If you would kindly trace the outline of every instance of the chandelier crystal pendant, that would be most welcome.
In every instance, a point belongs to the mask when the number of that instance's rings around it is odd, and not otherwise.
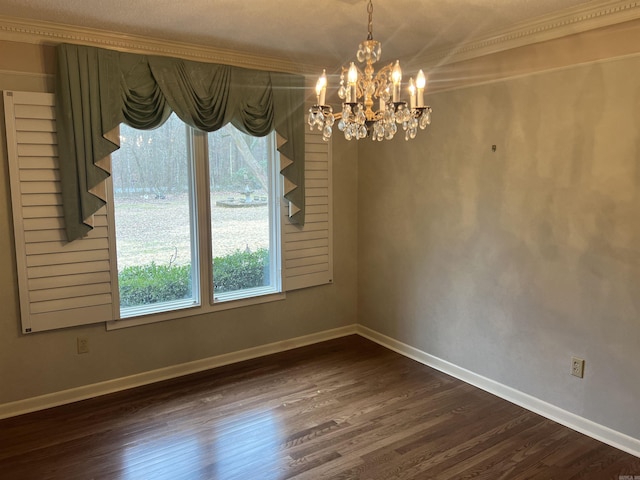
[[[424,93],[426,85],[426,77],[421,69],[415,79],[411,78],[409,84],[409,104],[401,99],[402,72],[398,61],[385,66],[376,73],[373,64],[379,60],[381,55],[381,44],[373,39],[372,29],[373,3],[369,0],[368,7],[368,38],[359,45],[356,57],[358,62],[366,64],[362,70],[352,62],[348,68],[342,67],[338,96],[343,100],[341,112],[334,113],[331,105],[325,105],[327,79],[325,70],[316,85],[317,103],[309,109],[308,123],[312,131],[315,127],[322,132],[324,141],[330,140],[336,120],[339,128],[347,140],[371,137],[373,141],[392,140],[400,127],[404,131],[406,140],[416,138],[418,128],[425,129],[431,122],[432,109],[424,104]],[[377,100],[378,109],[374,109]]]

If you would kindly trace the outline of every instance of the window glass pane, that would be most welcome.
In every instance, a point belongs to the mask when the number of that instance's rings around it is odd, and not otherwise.
[[[187,139],[187,127],[173,114],[166,123],[154,130],[140,131],[122,124],[120,134],[121,148],[112,155],[112,172],[114,196],[118,272],[121,312],[122,317],[146,312],[134,307],[146,307],[149,312],[166,310],[177,308],[176,301],[188,300],[193,304],[197,296],[196,271],[194,240],[191,161]]]
[[[209,134],[208,142],[209,148],[213,271],[214,294],[218,299],[220,294],[245,291],[248,297],[250,289],[273,285],[275,276],[272,271],[272,258],[273,240],[270,218],[272,197],[271,174],[272,143],[270,137],[254,137],[244,134],[229,124],[224,128]]]

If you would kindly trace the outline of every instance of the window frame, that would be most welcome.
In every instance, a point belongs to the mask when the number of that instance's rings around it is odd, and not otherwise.
[[[206,182],[206,196],[205,203],[207,210],[207,232],[201,232],[207,236],[206,243],[201,241],[200,245],[206,245],[208,257],[207,266],[209,270],[207,281],[210,285],[208,296],[209,303],[214,305],[257,297],[277,294],[283,292],[282,269],[282,237],[284,233],[280,213],[280,199],[282,195],[283,181],[280,177],[279,170],[279,153],[276,148],[275,132],[271,132],[266,138],[268,143],[267,147],[268,155],[268,176],[269,190],[268,214],[270,222],[269,235],[269,276],[271,280],[271,285],[251,288],[238,291],[215,294],[214,289],[215,279],[213,273],[213,249],[211,243],[214,237],[210,234],[212,226],[212,217],[210,197],[211,193],[210,182]],[[204,139],[201,144],[206,153],[209,149],[208,140],[209,134],[192,128],[192,133],[195,143],[202,135]],[[207,153],[203,162],[194,161],[197,166],[199,162],[205,165],[203,176],[198,178],[210,179],[210,160]]]
[[[113,288],[117,295],[117,301],[113,304],[114,319],[123,320],[161,313],[177,311],[200,306],[202,302],[202,290],[200,286],[200,276],[201,265],[200,260],[198,209],[198,187],[195,171],[196,160],[195,153],[195,143],[193,139],[193,129],[183,122],[180,123],[184,129],[187,165],[187,169],[189,196],[190,239],[191,261],[191,272],[193,289],[191,297],[152,304],[139,305],[122,308],[120,304],[119,290],[118,262],[116,233],[115,196],[113,185],[113,176],[109,176],[108,200],[107,204],[111,207],[108,217],[109,228],[113,235],[113,240],[110,239],[112,282]],[[110,157],[111,170],[113,171],[113,163]]]
[[[127,311],[140,312],[139,314],[123,316],[120,305],[117,262],[115,213],[113,197],[113,180],[111,176],[107,179],[107,207],[110,230],[111,269],[114,299],[113,304],[113,320],[106,322],[108,330],[151,323],[263,303],[282,300],[286,298],[282,276],[283,243],[282,238],[284,231],[281,212],[283,205],[282,196],[283,180],[280,175],[280,155],[276,149],[275,132],[268,134],[268,177],[270,190],[269,194],[270,242],[270,277],[273,281],[273,285],[214,295],[212,240],[211,230],[212,224],[209,177],[208,134],[184,124],[187,137],[187,155],[189,160],[190,180],[193,191],[191,198],[192,219],[196,222],[190,226],[195,232],[192,239],[197,261],[192,262],[192,268],[197,269],[198,285],[194,287],[194,299],[187,299],[165,302],[161,305],[175,308],[151,311],[148,306],[126,307]]]

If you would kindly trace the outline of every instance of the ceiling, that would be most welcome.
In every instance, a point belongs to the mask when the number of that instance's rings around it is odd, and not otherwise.
[[[367,35],[367,0],[187,0],[180,2],[172,0],[1,0],[0,15],[91,28],[226,49],[256,53],[319,66],[341,64],[354,57],[357,46]],[[458,46],[509,30],[537,18],[553,15],[567,9],[602,4],[608,1],[562,0],[374,0],[373,23],[373,37],[383,43],[383,60],[423,58],[431,52]]]

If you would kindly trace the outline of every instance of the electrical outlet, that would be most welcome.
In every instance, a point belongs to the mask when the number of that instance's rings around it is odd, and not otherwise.
[[[577,357],[572,357],[571,371],[571,375],[581,378],[585,377],[584,376],[584,372],[585,360]]]
[[[87,337],[77,337],[77,353],[80,354],[84,354],[89,353],[89,341]]]

